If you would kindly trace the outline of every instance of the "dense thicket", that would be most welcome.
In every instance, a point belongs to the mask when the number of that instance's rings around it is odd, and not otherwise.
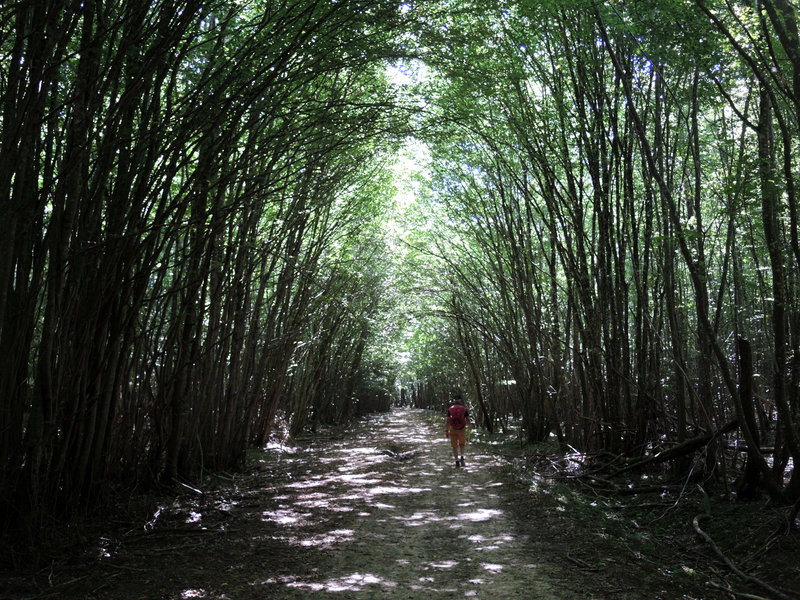
[[[35,540],[51,520],[97,503],[111,487],[191,478],[239,463],[249,445],[265,443],[278,417],[294,432],[387,406],[399,361],[405,365],[407,398],[419,406],[440,406],[455,389],[467,394],[479,423],[490,429],[518,423],[529,441],[556,439],[579,450],[673,459],[676,471],[726,481],[738,469],[740,496],[768,493],[781,501],[800,498],[800,271],[796,186],[800,131],[800,45],[795,6],[785,0],[711,1],[472,0],[395,3],[382,0],[22,1],[0,6],[0,475],[1,535],[22,532],[22,540]],[[385,209],[394,189],[388,163],[411,122],[428,152],[427,177],[412,186],[418,201],[398,255]],[[413,54],[426,64],[417,81],[423,102],[414,116],[401,110],[384,64]]]
[[[365,409],[388,408],[387,383],[365,352],[384,298],[386,249],[379,223],[389,186],[384,165],[402,124],[381,59],[396,53],[392,40],[402,14],[393,3],[366,0],[277,2],[121,0],[117,2],[36,0],[4,3],[0,11],[0,210],[3,216],[0,255],[0,507],[4,535],[15,529],[25,539],[37,539],[48,520],[94,504],[111,485],[189,477],[239,463],[249,443],[264,443],[279,410],[296,431],[311,423],[343,419]]]
[[[529,440],[542,441],[552,435],[582,451],[607,451],[638,456],[681,447],[704,450],[695,462],[674,450],[678,472],[717,476],[739,459],[732,445],[746,446],[748,469],[739,489],[743,495],[766,489],[774,498],[800,498],[799,378],[800,322],[796,188],[800,115],[800,59],[795,6],[781,0],[751,2],[658,2],[527,1],[495,3],[478,1],[462,3],[419,34],[432,68],[428,85],[431,202],[446,214],[433,242],[420,237],[414,242],[439,260],[437,317],[448,323],[449,345],[458,349],[457,371],[482,423],[490,428],[515,415]],[[426,374],[418,382],[423,405],[438,398],[425,393]]]

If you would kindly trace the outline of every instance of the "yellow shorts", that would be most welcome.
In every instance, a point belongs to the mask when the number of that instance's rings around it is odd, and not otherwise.
[[[461,430],[454,429],[450,429],[449,437],[452,448],[455,448],[459,446],[464,447],[466,443],[466,428]]]

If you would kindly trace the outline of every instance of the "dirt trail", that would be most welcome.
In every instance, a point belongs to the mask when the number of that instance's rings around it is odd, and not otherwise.
[[[547,572],[536,563],[543,549],[534,547],[529,539],[516,533],[514,518],[508,513],[501,492],[502,483],[493,475],[496,458],[467,450],[467,466],[457,469],[449,458],[449,449],[442,428],[431,427],[416,411],[398,410],[391,414],[373,419],[374,429],[366,435],[330,445],[320,444],[318,462],[326,467],[322,473],[298,474],[284,489],[278,509],[264,513],[270,519],[285,526],[285,539],[320,551],[310,558],[308,573],[269,577],[261,582],[268,598],[309,598],[309,592],[336,592],[336,598],[372,598],[382,591],[395,598],[562,598],[548,582]]]
[[[481,444],[468,446],[466,467],[455,469],[441,423],[432,423],[423,411],[397,409],[389,414],[374,416],[339,436],[321,435],[294,448],[258,454],[253,470],[214,487],[209,481],[201,491],[164,501],[155,514],[149,513],[132,529],[126,518],[114,533],[108,523],[87,543],[88,551],[35,576],[33,593],[27,580],[5,599],[53,598],[91,600],[183,600],[189,598],[244,600],[327,598],[362,600],[385,597],[418,600],[454,598],[504,599],[690,599],[672,586],[672,577],[627,549],[609,548],[598,533],[573,528],[569,514],[545,508],[503,468],[504,463]],[[581,556],[597,568],[582,568]]]

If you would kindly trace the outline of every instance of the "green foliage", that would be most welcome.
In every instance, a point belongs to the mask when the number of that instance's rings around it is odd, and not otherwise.
[[[430,74],[419,86],[426,111],[418,134],[430,151],[426,217],[440,225],[425,225],[416,248],[425,258],[424,267],[438,265],[426,302],[429,328],[411,337],[434,345],[429,357],[453,356],[453,366],[430,371],[468,389],[473,402],[486,403],[486,413],[521,415],[527,434],[538,440],[551,432],[579,447],[644,452],[656,441],[652,434],[685,436],[684,427],[713,427],[702,413],[714,405],[719,422],[737,411],[731,376],[735,334],[758,340],[768,357],[772,326],[759,298],[770,298],[756,162],[756,93],[752,79],[782,69],[768,60],[767,14],[754,15],[748,7],[685,2],[594,3],[578,2],[468,2],[455,8],[445,1],[415,6],[418,52],[425,56]],[[783,222],[795,232],[793,166],[782,173],[788,199]],[[797,125],[786,125],[777,147],[788,166],[795,150],[787,142]],[[710,381],[705,364],[714,345],[719,371]],[[779,124],[793,122],[790,108],[775,109]],[[685,385],[692,400],[693,413],[686,416]],[[797,262],[789,253],[787,229],[783,260]],[[675,430],[675,417],[689,421]],[[674,368],[674,386],[664,386]],[[778,62],[783,50],[772,46]],[[653,401],[660,416],[648,412]]]
[[[406,117],[384,72],[386,59],[398,57],[401,10],[392,3],[368,1],[210,2],[187,0],[178,3],[114,2],[81,4],[73,11],[45,3],[17,3],[2,7],[0,90],[0,189],[10,228],[1,243],[0,350],[4,359],[0,386],[7,410],[0,415],[3,505],[18,510],[21,540],[35,537],[45,521],[97,503],[111,480],[129,486],[157,478],[196,477],[205,469],[236,466],[248,444],[265,442],[277,410],[292,412],[298,428],[312,405],[323,418],[344,419],[375,370],[374,361],[361,361],[365,346],[377,337],[386,294],[385,243],[379,226],[390,194],[385,162],[407,130]],[[320,401],[336,391],[332,416]]]
[[[69,10],[48,2],[17,2],[0,8],[0,203],[8,228],[0,243],[0,387],[0,481],[5,505],[16,507],[29,537],[55,512],[102,501],[103,484],[177,478],[239,463],[248,444],[263,444],[280,410],[296,431],[386,407],[405,390],[419,406],[438,406],[455,391],[465,393],[486,429],[519,420],[527,437],[631,454],[649,453],[725,423],[744,410],[737,395],[735,341],[741,335],[755,343],[763,436],[778,432],[775,466],[760,466],[773,496],[793,493],[784,480],[800,458],[796,428],[797,268],[800,257],[796,200],[799,54],[794,6],[767,0],[761,13],[746,4],[716,2],[444,1],[396,3],[373,0],[265,2],[88,2]],[[411,83],[396,85],[389,64],[411,72]]]

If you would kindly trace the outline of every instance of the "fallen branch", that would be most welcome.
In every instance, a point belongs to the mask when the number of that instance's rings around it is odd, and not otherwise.
[[[178,480],[175,480],[176,483],[181,486],[199,495],[204,495],[204,492],[201,490],[191,486]]]
[[[41,600],[46,598],[61,597],[62,593],[62,589],[87,578],[88,575],[77,577],[64,582],[53,584],[49,577],[50,589],[39,594],[31,597],[30,600]],[[52,571],[51,576],[52,578]]]
[[[729,594],[743,598],[747,600],[771,600],[771,599],[764,597],[756,595],[743,592],[738,592],[734,590],[728,586],[723,586],[714,582],[709,582],[709,585],[713,587],[721,590]]]
[[[669,449],[648,457],[644,457],[617,470],[614,474],[617,475],[626,471],[646,466],[652,464],[658,464],[679,458],[691,454],[707,445],[713,440],[739,427],[738,420],[733,420],[728,423],[718,430],[709,434],[689,439]]]
[[[694,529],[699,536],[711,547],[714,552],[730,570],[745,581],[753,584],[767,591],[782,600],[792,600],[792,598],[757,578],[749,575],[740,570],[720,549],[709,535],[699,526],[699,518],[709,515],[698,515],[693,518],[692,524]],[[752,598],[758,598],[753,595]]]
[[[679,491],[683,489],[682,485],[669,484],[667,483],[661,484],[637,486],[627,485],[621,485],[604,478],[592,475],[580,474],[566,477],[566,479],[577,481],[594,489],[598,488],[620,495],[633,495]]]
[[[750,453],[750,448],[745,445],[725,445],[725,448],[731,450],[741,453]],[[759,447],[758,450],[761,454],[774,454],[776,448],[772,447]]]
[[[653,503],[629,504],[630,505],[622,504],[616,505],[611,508],[618,510],[633,510],[663,508],[668,508],[674,506],[674,502],[651,502]]]
[[[147,569],[118,564],[107,562],[106,564],[111,568],[116,569],[134,572],[146,573],[150,571]]]
[[[598,569],[585,561],[571,556],[567,552],[566,558],[581,568],[594,572],[598,570]]]

